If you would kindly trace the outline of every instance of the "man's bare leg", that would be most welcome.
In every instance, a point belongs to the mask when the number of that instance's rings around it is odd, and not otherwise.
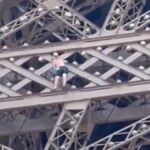
[[[54,88],[52,89],[56,90],[58,87],[58,85],[60,77],[59,76],[55,76],[54,81]]]
[[[65,87],[67,82],[67,74],[65,72],[62,76],[62,82],[63,80],[62,85],[64,87]]]

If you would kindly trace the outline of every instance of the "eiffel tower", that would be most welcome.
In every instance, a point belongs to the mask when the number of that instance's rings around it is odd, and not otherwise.
[[[0,150],[150,150],[150,145],[150,78],[150,0],[0,0],[0,103]],[[60,59],[65,60],[65,64],[69,71],[67,79],[67,89],[62,89],[60,85],[57,91],[53,91],[54,81],[54,76],[52,66],[52,61],[56,53]]]

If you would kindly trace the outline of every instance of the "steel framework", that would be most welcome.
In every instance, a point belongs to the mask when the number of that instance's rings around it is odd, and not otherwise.
[[[134,149],[132,150],[139,148],[137,147],[141,147],[141,143],[144,141],[145,145],[146,144],[150,142],[149,136],[150,136],[149,122],[150,117],[149,116],[145,118],[122,129],[110,135],[109,136],[102,139],[92,144],[87,147],[83,148],[83,150],[102,150],[100,149],[107,150],[113,150],[118,149],[118,148],[122,150],[125,149]],[[116,138],[119,137],[118,139]],[[122,139],[121,137],[122,135]]]
[[[114,122],[114,121],[131,120],[139,119],[145,116],[149,115],[150,70],[149,65],[150,47],[149,43],[150,37],[149,31],[150,16],[149,11],[142,13],[147,0],[110,0],[106,1],[102,0],[85,0],[82,2],[78,0],[22,0],[21,2],[16,0],[14,5],[16,10],[12,11],[14,18],[10,16],[11,5],[1,18],[0,37],[1,48],[0,59],[0,99],[1,123],[0,130],[3,130],[0,135],[8,135],[7,146],[17,149],[30,150],[57,150],[62,149],[67,150],[72,149],[76,150],[80,149],[98,149],[97,144],[99,141],[86,147],[95,123],[103,123],[107,121]],[[114,149],[140,149],[144,144],[149,143],[148,137],[149,129],[148,125],[149,117],[148,117],[126,128],[136,133],[125,142],[118,143],[116,141],[103,143],[105,148]],[[66,60],[66,65],[69,70],[67,86],[68,86],[68,91],[62,91],[60,87],[56,93],[51,92],[53,85],[53,74],[51,70],[51,60],[53,57],[53,53],[58,53],[59,57]],[[87,18],[87,14],[98,8],[108,3],[112,5],[111,6],[101,28]],[[45,146],[36,147],[36,142],[38,139],[38,132],[42,130],[49,130],[45,132],[49,137]],[[123,100],[130,104],[123,108],[119,108],[117,103]],[[1,124],[5,124],[9,128],[13,124],[12,130],[4,129]],[[21,138],[16,141],[20,144],[15,144],[18,131]],[[120,130],[112,135],[117,135],[125,130]],[[122,117],[118,118],[117,114],[122,112]],[[10,148],[2,146],[2,150],[6,150]],[[113,104],[114,99],[118,102]],[[133,114],[129,117],[130,111]],[[20,15],[15,15],[17,11]],[[35,127],[30,125],[35,123]],[[14,133],[14,137],[9,136]],[[23,131],[28,133],[21,134]],[[89,123],[92,119],[93,123]],[[37,131],[33,133],[30,131]]]

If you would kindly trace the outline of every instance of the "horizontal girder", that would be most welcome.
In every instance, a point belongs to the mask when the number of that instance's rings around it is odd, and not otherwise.
[[[121,35],[105,37],[92,38],[90,39],[80,40],[67,42],[63,42],[58,44],[48,44],[41,46],[36,46],[28,48],[28,47],[23,48],[19,49],[14,49],[2,51],[0,54],[0,59],[2,59],[12,57],[26,56],[37,55],[45,54],[50,53],[56,52],[56,51],[60,52],[69,51],[67,52],[74,51],[80,51],[85,49],[86,50],[90,50],[90,48],[95,48],[99,46],[109,46],[119,44],[119,45],[124,44],[129,44],[135,42],[139,42],[145,40],[149,40],[150,38],[150,34],[146,32],[142,32],[140,33],[136,33]]]
[[[91,100],[95,98],[105,98],[121,96],[130,95],[137,93],[146,93],[150,91],[149,85],[150,87],[150,82],[148,81],[143,82],[139,81],[141,82],[135,82],[124,84],[111,85],[106,86],[102,86],[99,88],[90,88],[78,90],[66,91],[58,92],[50,94],[51,93],[44,94],[40,94],[36,96],[18,97],[10,98],[6,99],[2,99],[0,102],[0,110],[14,109],[19,108],[23,108],[36,106],[49,105],[62,103],[78,101],[82,101],[86,99],[91,99]]]
[[[139,105],[141,106],[136,105],[132,105],[128,107],[124,108],[119,108],[115,107],[114,111],[111,113],[111,117],[108,118],[108,116],[113,108],[113,106],[111,106],[111,109],[109,104],[108,108],[104,105],[105,110],[95,111],[96,110],[91,111],[92,115],[91,121],[96,124],[102,124],[108,122],[106,123],[118,122],[126,120],[127,121],[139,119],[144,117],[149,114],[150,114],[150,105],[148,104],[144,104],[146,105]],[[52,117],[46,116],[41,118],[33,119],[26,119],[26,120],[23,126],[22,125],[24,121],[25,117],[20,115],[20,116],[15,117],[14,120],[6,121],[1,121],[0,126],[0,136],[4,136],[13,134],[17,133],[20,127],[22,126],[20,133],[32,132],[48,130],[51,130],[54,125],[56,121],[57,117]],[[86,123],[83,120],[83,122],[81,125],[81,131],[85,129],[85,127],[84,129]],[[87,120],[87,117],[89,116],[85,116],[84,120]],[[119,115],[117,114],[123,114],[121,115],[117,116]]]

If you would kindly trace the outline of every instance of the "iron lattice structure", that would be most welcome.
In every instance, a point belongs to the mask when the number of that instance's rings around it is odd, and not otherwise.
[[[83,0],[82,2],[78,0],[14,0],[8,6],[6,1],[0,1],[1,6],[7,7],[6,11],[1,8],[0,25],[0,45],[1,49],[0,58],[0,111],[0,120],[1,150],[36,150],[77,150],[81,149],[90,150],[115,150],[113,149],[123,150],[127,149],[134,150],[141,150],[143,145],[149,145],[149,117],[150,111],[149,107],[150,77],[149,59],[150,55],[150,46],[149,42],[150,38],[150,14],[149,10],[145,11],[146,0]],[[69,70],[67,86],[68,90],[63,92],[60,88],[56,93],[51,92],[53,85],[53,74],[51,70],[51,62],[54,53],[58,53],[59,57],[66,60],[66,65]],[[139,121],[89,145],[89,140],[94,127],[97,122],[98,124],[134,120],[139,120]],[[96,9],[98,10],[107,4],[108,2],[110,7],[105,18],[101,27],[87,17],[90,14]],[[44,146],[39,139],[40,130],[44,132],[48,138]],[[118,106],[122,101],[127,104],[124,108]],[[122,140],[118,137],[125,136]]]

